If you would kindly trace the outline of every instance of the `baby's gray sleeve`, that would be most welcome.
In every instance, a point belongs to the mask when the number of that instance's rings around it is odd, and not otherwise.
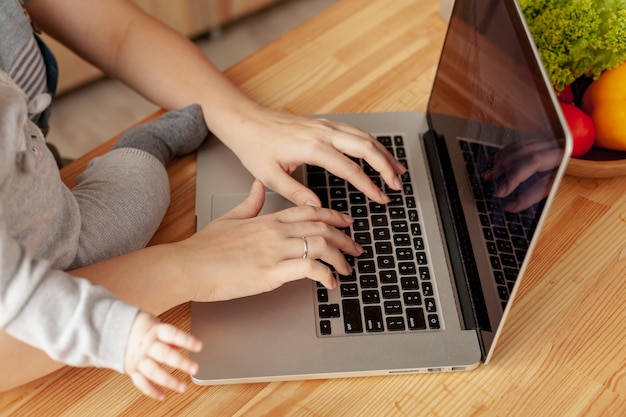
[[[124,359],[129,333],[138,308],[122,302],[102,287],[95,286],[86,280],[73,277],[61,271],[50,269],[50,264],[46,261],[32,258],[7,232],[6,225],[2,218],[2,208],[0,204],[0,328],[16,339],[42,350],[54,360],[74,366],[86,366],[105,367],[124,373]]]

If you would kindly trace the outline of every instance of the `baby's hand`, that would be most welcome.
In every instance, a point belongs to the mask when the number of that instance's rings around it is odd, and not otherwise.
[[[186,384],[162,368],[161,363],[189,374],[195,374],[198,369],[198,364],[181,354],[180,349],[197,352],[202,349],[201,341],[172,325],[162,323],[154,316],[145,312],[140,312],[133,323],[126,352],[125,363],[125,371],[131,378],[135,386],[145,394],[153,398],[161,400],[165,398],[164,392],[158,388],[156,384],[180,392],[184,391]]]

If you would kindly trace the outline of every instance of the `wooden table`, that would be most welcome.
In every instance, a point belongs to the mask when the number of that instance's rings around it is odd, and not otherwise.
[[[367,416],[398,415],[422,416],[626,416],[626,177],[595,179],[567,176],[557,197],[504,332],[491,363],[468,372],[205,387],[190,385],[183,395],[172,394],[162,404],[141,396],[126,377],[107,370],[66,368],[30,384],[0,395],[0,415],[56,416],[173,415],[224,416],[236,415]],[[270,107],[301,113],[424,110],[446,25],[437,14],[437,0],[345,0],[228,70],[226,75],[253,98]],[[182,239],[194,232],[195,156],[188,156],[173,163],[169,169],[173,188],[171,208],[152,243]],[[188,330],[190,309],[188,303],[163,314],[163,319]],[[69,184],[90,157],[105,151],[110,142],[62,171]]]

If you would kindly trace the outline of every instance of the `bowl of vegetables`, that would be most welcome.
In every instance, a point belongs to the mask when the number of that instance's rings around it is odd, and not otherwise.
[[[562,110],[572,134],[574,145],[567,172],[572,175],[591,177],[605,177],[626,175],[626,0],[519,0],[547,73],[557,93]]]

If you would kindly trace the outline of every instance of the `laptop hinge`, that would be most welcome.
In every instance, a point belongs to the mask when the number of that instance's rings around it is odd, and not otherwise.
[[[450,265],[458,294],[458,301],[466,328],[476,330],[481,343],[483,359],[486,355],[482,341],[482,330],[492,331],[475,261],[472,247],[449,157],[445,142],[436,132],[430,130],[423,135],[424,145],[430,167],[432,181],[443,230],[447,246]]]

